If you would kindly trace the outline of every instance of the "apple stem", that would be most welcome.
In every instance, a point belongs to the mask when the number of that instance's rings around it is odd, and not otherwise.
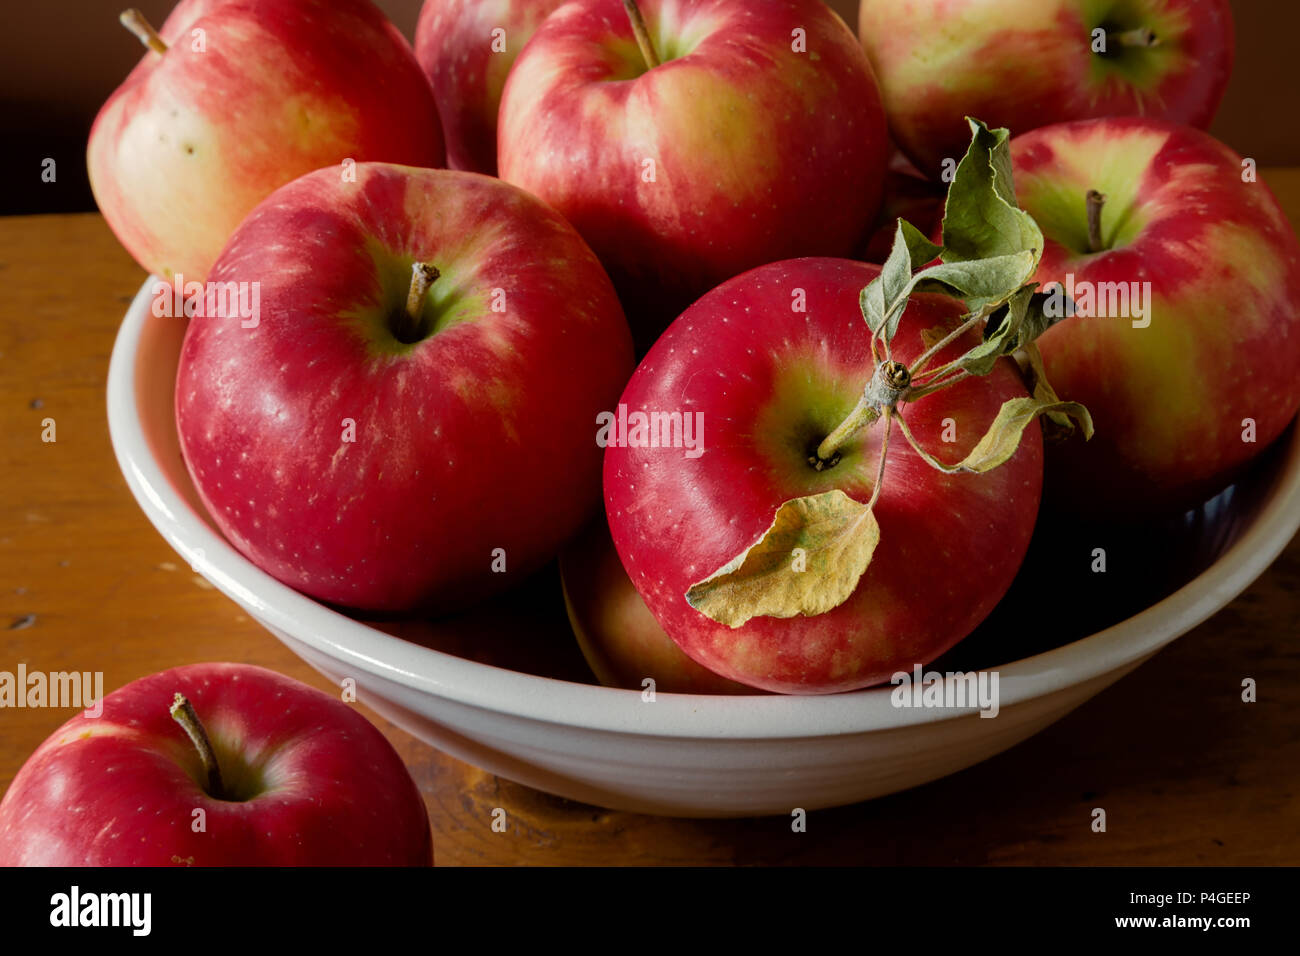
[[[981,310],[974,313],[942,339],[932,345],[915,360],[911,367],[911,373],[914,378],[919,376],[933,358],[941,351],[953,342],[986,321],[988,310]],[[937,376],[948,370],[946,366],[935,371],[934,375]]]
[[[168,47],[157,32],[138,9],[132,8],[122,12],[119,16],[120,23],[136,36],[149,50],[161,55],[168,51]]]
[[[207,774],[208,784],[206,791],[209,795],[217,799],[224,799],[224,788],[217,759],[205,729],[192,705],[181,693],[176,692],[169,712],[173,719],[184,729],[198,751],[201,762]]]
[[[841,446],[860,429],[876,420],[879,415],[865,391],[851,412],[818,446],[810,462],[816,470],[820,471],[834,463],[836,454]]]
[[[631,23],[636,40],[648,69],[653,69],[660,65],[661,61],[651,39],[648,28],[636,0],[623,0],[623,5]]]
[[[906,366],[893,360],[878,364],[862,395],[852,411],[818,446],[815,453],[809,460],[815,469],[820,471],[834,463],[839,449],[861,428],[874,422],[910,395],[911,373]]]
[[[1123,47],[1136,47],[1149,48],[1159,45],[1159,39],[1152,29],[1144,27],[1140,27],[1121,32],[1108,34],[1108,41],[1113,40]]]
[[[886,407],[883,414],[885,426],[882,438],[874,486],[867,506],[868,510],[874,509],[883,487],[886,462],[890,435],[892,428],[894,412],[892,408]]]
[[[412,266],[412,275],[405,310],[406,316],[410,321],[412,330],[417,328],[422,317],[425,303],[425,297],[430,287],[440,276],[439,270],[435,267],[426,263],[416,262]]]
[[[1089,189],[1086,195],[1087,221],[1089,253],[1097,253],[1104,250],[1101,232],[1101,216],[1106,197],[1096,189]]]

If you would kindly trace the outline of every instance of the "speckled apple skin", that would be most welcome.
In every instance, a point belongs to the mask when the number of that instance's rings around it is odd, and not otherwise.
[[[867,58],[847,26],[819,0],[644,0],[640,6],[666,62],[646,72],[621,0],[580,0],[560,8],[543,23],[515,64],[500,106],[499,175],[545,199],[571,221],[606,265],[630,314],[639,343],[646,345],[692,301],[722,281],[762,264],[796,256],[849,255],[867,233],[881,199],[889,143],[880,98]],[[798,53],[796,31],[803,31],[807,50]]]
[[[417,23],[414,46],[416,57],[431,82],[438,105],[450,168],[495,175],[497,171],[497,132],[500,101],[509,72],[516,59],[542,21],[566,0],[425,0]]]
[[[433,93],[406,40],[369,0],[182,0],[158,30],[169,49],[162,55],[148,51],[99,112],[91,131],[87,155],[89,176],[97,204],[117,237],[140,265],[152,274],[202,282],[231,233],[257,204],[278,187],[312,170],[332,165],[339,176],[343,161],[383,161],[419,166],[442,166],[445,154]],[[202,31],[203,50],[197,50],[194,31]],[[122,30],[121,43],[137,42]]]
[[[612,407],[633,366],[630,334],[613,288],[588,246],[554,210],[515,187],[479,174],[360,163],[355,182],[342,182],[332,168],[309,174],[269,196],[235,233],[213,270],[212,282],[261,282],[261,318],[254,329],[237,317],[192,319],[182,347],[176,390],[176,418],[186,463],[207,511],[232,544],[259,567],[311,597],[353,608],[379,611],[454,610],[511,586],[551,559],[599,503],[601,452],[595,441],[597,413]],[[433,264],[442,273],[428,292],[447,325],[405,347],[388,330],[389,316],[403,312],[415,261]]]
[[[205,662],[143,677],[106,696],[99,717],[78,714],[55,731],[23,765],[0,803],[0,866],[425,866],[433,864],[431,830],[421,794],[394,749],[376,727],[343,701],[270,670],[243,664]],[[227,771],[233,771],[233,754],[259,771],[263,785],[257,796],[241,801],[216,799],[204,791],[205,775],[193,744],[168,712],[177,691],[191,702]]]
[[[1014,138],[1011,144],[1018,200],[1042,225],[1047,240],[1036,280],[1045,285],[1073,275],[1076,283],[1150,283],[1150,313],[1137,321],[1125,316],[1071,316],[1049,330],[1039,342],[1049,377],[1058,394],[1086,404],[1095,419],[1096,437],[1085,445],[1071,441],[1048,450],[1048,494],[1054,506],[1083,515],[1147,515],[1192,507],[1223,488],[1288,425],[1300,407],[1300,242],[1263,179],[1245,180],[1242,157],[1204,132],[1155,120],[1125,117],[1054,125]],[[1081,198],[1074,220],[1050,214],[1062,197],[1080,197],[1097,187],[1109,197],[1102,214],[1103,232],[1124,220],[1132,234],[1105,251],[1090,255],[1077,239],[1085,224]],[[1248,420],[1254,423],[1254,442],[1245,441]]]
[[[1230,79],[1234,60],[1234,27],[1229,0],[862,0],[859,9],[859,35],[877,74],[893,138],[929,179],[940,180],[944,159],[961,160],[969,143],[968,115],[1019,134],[1048,124],[1102,116],[1145,115],[1204,128],[1210,126]],[[1158,45],[1134,55],[1146,58],[1146,66],[1138,74],[1125,74],[1093,50],[1093,29],[1113,25],[1120,30],[1145,27],[1157,34]]]
[[[872,563],[847,601],[821,616],[757,617],[734,629],[708,618],[687,603],[686,590],[758,541],[783,501],[837,489],[865,503],[873,490],[882,427],[873,425],[841,449],[842,461],[819,473],[805,461],[810,449],[850,412],[873,371],[869,331],[859,310],[859,295],[880,267],[843,260],[807,259],[768,264],[722,285],[682,314],[644,359],[620,400],[630,409],[699,412],[705,417],[705,452],[692,460],[681,449],[608,447],[604,473],[606,508],[615,545],[633,583],[664,630],[690,657],[723,677],[769,691],[804,694],[846,691],[875,684],[934,659],[969,633],[1005,594],[1024,556],[1037,515],[1042,483],[1041,429],[1031,425],[1011,461],[983,475],[944,475],[923,462],[895,430],[891,439],[885,482],[875,509],[881,534]],[[902,408],[902,415],[924,448],[953,464],[972,450],[1006,400],[1026,395],[1017,367],[1007,358],[988,377],[969,379]],[[952,328],[964,309],[957,301],[928,293],[910,303],[893,342],[894,357],[909,363],[923,351],[922,331]],[[980,340],[974,332],[942,350],[937,362],[946,362]],[[954,442],[943,441],[947,419]],[[795,310],[802,289],[806,311]]]

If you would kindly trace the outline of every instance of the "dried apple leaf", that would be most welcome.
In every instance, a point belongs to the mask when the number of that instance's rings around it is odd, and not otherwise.
[[[872,509],[837,490],[787,501],[778,508],[773,523],[754,544],[687,590],[686,597],[691,606],[713,620],[735,629],[757,615],[780,618],[823,614],[849,599],[869,565],[881,534]]]
[[[1062,401],[1044,402],[1034,398],[1014,398],[1003,404],[989,429],[966,458],[954,465],[945,464],[920,447],[901,416],[898,420],[906,438],[916,452],[931,466],[946,473],[984,473],[1002,465],[1012,457],[1018,448],[1024,431],[1039,415],[1059,412],[1068,415],[1079,422],[1086,438],[1091,438],[1093,431],[1092,420],[1086,408],[1079,403]]]

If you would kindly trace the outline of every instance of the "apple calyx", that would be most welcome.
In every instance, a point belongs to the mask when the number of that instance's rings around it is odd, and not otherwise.
[[[623,0],[623,5],[632,27],[635,38],[648,70],[659,66],[661,62],[650,35],[649,30],[636,0]]]
[[[1036,221],[1016,204],[1007,132],[968,118],[973,140],[950,185],[943,225],[943,246],[934,244],[912,225],[899,218],[894,243],[880,273],[861,293],[859,305],[872,334],[873,373],[851,414],[821,442],[808,462],[818,472],[839,463],[839,451],[864,427],[885,419],[871,499],[865,506],[838,490],[784,502],[771,525],[755,543],[686,591],[686,601],[711,619],[736,629],[754,616],[788,617],[822,614],[849,599],[869,565],[881,532],[872,514],[883,485],[891,430],[895,420],[908,443],[923,461],[943,473],[984,473],[1005,463],[1017,452],[1025,428],[1044,415],[1060,433],[1080,424],[1086,439],[1092,437],[1092,418],[1081,404],[1060,400],[1047,381],[1035,340],[1060,319],[1046,314],[1045,297],[1030,280],[1037,270],[1044,241]],[[983,437],[960,463],[945,463],[921,447],[898,409],[968,378],[987,375],[1007,356],[1015,357],[1024,374],[1029,397],[1006,400]],[[893,358],[890,345],[913,292],[935,292],[961,299],[969,310],[953,329],[926,330],[926,350],[908,367]],[[979,327],[983,341],[936,369],[928,366],[943,349]],[[799,548],[802,567],[796,571],[791,555]]]
[[[171,717],[184,729],[198,752],[201,763],[207,775],[207,785],[204,789],[209,796],[222,801],[227,798],[215,752],[205,729],[191,703],[180,693],[176,691],[170,710]]]
[[[160,55],[166,53],[168,49],[167,45],[141,12],[135,7],[122,12],[119,16],[119,22],[139,39],[141,43],[153,52]]]

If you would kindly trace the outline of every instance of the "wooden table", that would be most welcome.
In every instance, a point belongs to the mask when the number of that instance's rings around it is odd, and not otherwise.
[[[426,796],[440,864],[1296,864],[1300,859],[1300,550],[1300,539],[1234,603],[1129,677],[1033,739],[975,768],[913,791],[855,806],[810,814],[806,833],[792,833],[788,818],[717,822],[660,819],[576,804],[497,778],[431,749],[369,712],[397,748]],[[179,560],[139,511],[118,471],[108,442],[104,393],[109,355],[118,323],[145,275],[119,246],[98,214],[0,219],[0,670],[103,670],[106,691],[157,670],[192,662],[224,659],[264,665],[324,689],[335,689]],[[0,787],[7,787],[26,757],[72,711],[0,709]],[[1265,173],[1295,220],[1300,220],[1300,169]],[[1246,675],[1258,681],[1259,703],[1242,704],[1239,685]],[[493,833],[491,811],[499,805],[508,812],[509,832]],[[1108,831],[1093,833],[1091,810],[1107,809]],[[57,442],[41,442],[44,418],[56,420]]]

